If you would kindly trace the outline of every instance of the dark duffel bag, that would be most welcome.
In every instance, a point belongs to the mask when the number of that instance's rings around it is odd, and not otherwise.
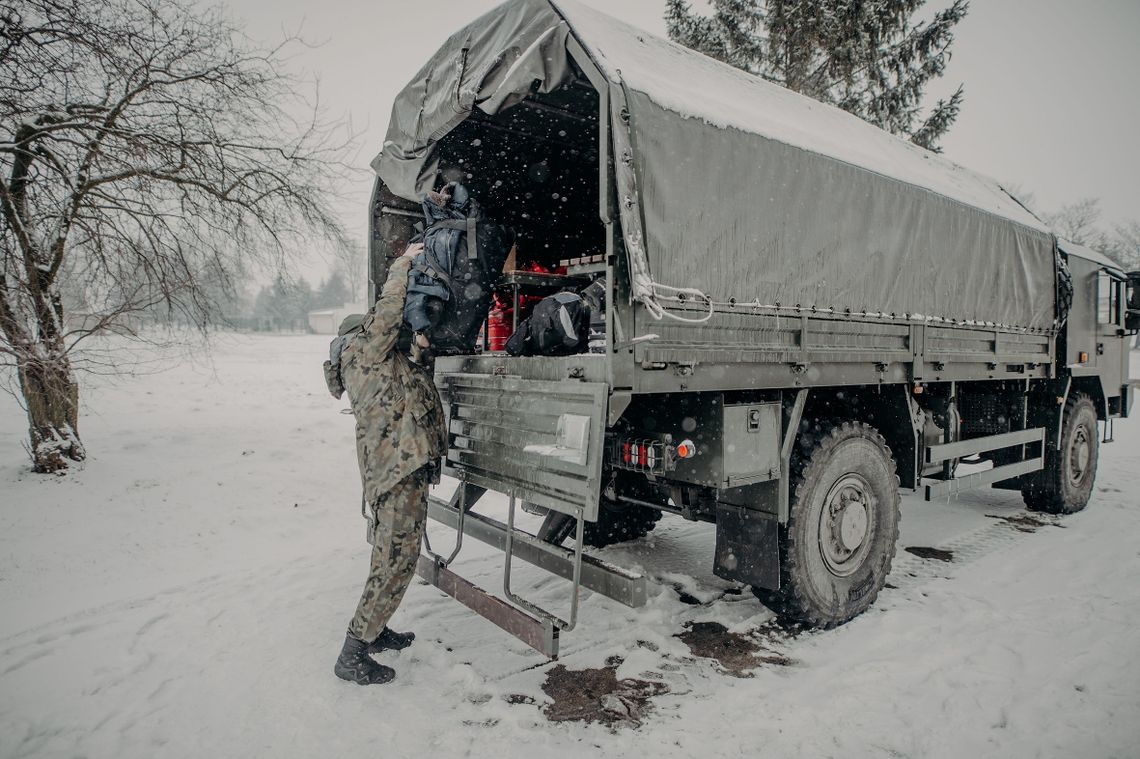
[[[535,306],[530,317],[519,324],[518,328],[507,342],[505,348],[508,354],[518,356],[530,356],[543,355],[548,356],[569,355],[585,351],[588,343],[591,309],[579,294],[569,292],[562,292],[545,298]]]

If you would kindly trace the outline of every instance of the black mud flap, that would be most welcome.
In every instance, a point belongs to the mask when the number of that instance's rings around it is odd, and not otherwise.
[[[777,591],[780,587],[779,527],[777,517],[756,510],[718,502],[716,514],[716,551],[714,573],[720,578],[744,582],[752,586]]]

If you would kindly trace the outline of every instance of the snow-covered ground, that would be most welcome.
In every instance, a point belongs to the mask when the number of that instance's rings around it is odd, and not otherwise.
[[[890,583],[871,612],[840,629],[767,643],[782,659],[756,668],[751,678],[735,678],[676,638],[688,622],[714,621],[748,634],[770,619],[763,606],[711,576],[712,528],[667,517],[647,541],[601,552],[658,578],[649,605],[635,612],[587,591],[578,629],[565,636],[561,663],[572,670],[599,667],[612,656],[623,658],[617,676],[662,682],[670,692],[655,697],[640,729],[546,720],[542,686],[552,665],[428,585],[414,584],[392,625],[420,634],[411,649],[381,657],[399,673],[391,685],[363,689],[337,680],[330,670],[367,569],[350,419],[325,392],[319,368],[325,337],[222,337],[210,362],[177,362],[164,373],[97,382],[86,390],[81,427],[92,458],[65,478],[34,476],[24,469],[22,412],[10,397],[0,401],[0,757],[298,756],[654,756],[1128,757],[1140,754],[1140,423],[1117,423],[1116,443],[1103,447],[1097,491],[1088,511],[1024,533],[1000,518],[1024,513],[1016,494],[986,490],[936,505],[905,497],[899,552]],[[500,555],[470,540],[457,570],[489,588],[499,587]],[[523,566],[515,583],[527,593],[557,601],[565,587]],[[920,558],[903,550],[910,545],[949,549],[952,562]],[[676,584],[705,603],[682,603]],[[502,514],[503,501],[491,501],[480,510]]]

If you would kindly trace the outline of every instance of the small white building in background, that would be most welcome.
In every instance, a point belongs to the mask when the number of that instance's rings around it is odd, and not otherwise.
[[[347,315],[365,313],[368,309],[362,302],[352,304],[345,304],[336,308],[315,310],[308,313],[308,323],[310,328],[314,333],[335,335],[340,324]]]

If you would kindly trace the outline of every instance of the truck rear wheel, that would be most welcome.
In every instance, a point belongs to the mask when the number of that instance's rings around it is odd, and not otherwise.
[[[1064,407],[1060,451],[1050,446],[1045,455],[1045,468],[1039,472],[1033,482],[1022,489],[1023,500],[1029,510],[1058,514],[1070,514],[1083,510],[1091,497],[1099,456],[1099,440],[1096,410],[1090,396],[1077,394],[1070,397]]]
[[[601,547],[645,537],[653,530],[663,514],[660,510],[634,504],[618,503],[603,500],[600,507],[597,521],[593,523],[587,522],[584,529],[584,542],[590,547]]]
[[[895,461],[883,437],[871,426],[857,422],[846,422],[825,428],[821,435],[803,436],[792,465],[791,504],[788,524],[781,527],[781,590],[753,589],[759,599],[783,617],[814,627],[831,628],[849,621],[872,604],[889,574],[898,534],[900,496]]]
[[[598,548],[645,537],[656,525],[663,513],[659,510],[634,504],[616,503],[603,499],[600,505],[597,522],[586,522],[583,532],[583,540],[586,546]],[[541,539],[556,545],[560,544],[575,531],[575,522],[573,517],[549,510],[537,535]]]

